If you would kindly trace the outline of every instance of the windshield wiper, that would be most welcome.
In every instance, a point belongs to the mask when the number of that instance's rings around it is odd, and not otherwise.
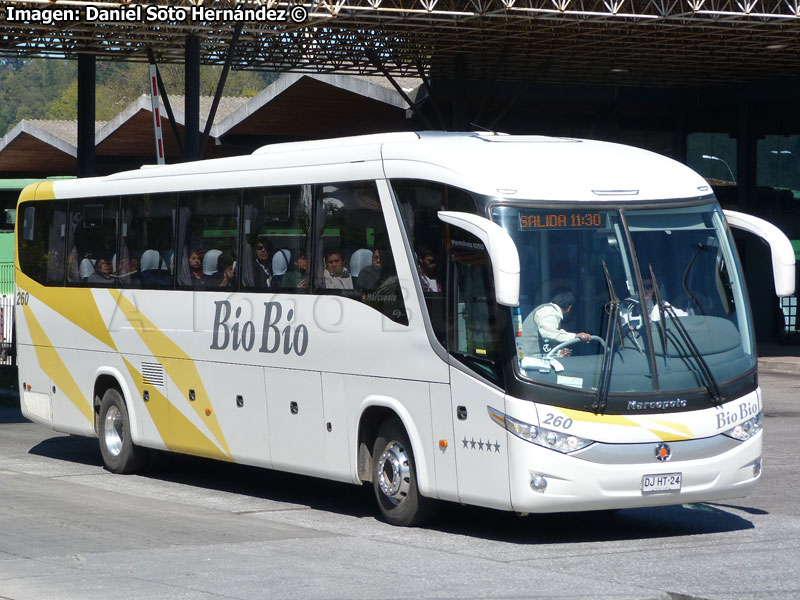
[[[701,305],[695,295],[690,290],[688,284],[688,279],[694,263],[700,253],[707,250],[707,246],[702,243],[699,243],[685,270],[682,283],[685,292],[700,312],[701,316],[705,314]]]
[[[695,344],[691,336],[681,322],[673,307],[664,301],[660,296],[657,280],[650,264],[650,272],[655,295],[664,333],[664,338],[662,344],[663,351],[666,357],[668,352],[666,344],[666,324],[663,316],[668,316],[674,325],[681,339],[692,355],[705,382],[714,406],[720,406],[725,400],[712,371]]]
[[[659,312],[659,323],[658,325],[661,339],[662,347],[664,351],[664,360],[665,368],[669,370],[667,346],[667,339],[666,324],[664,310],[665,304],[662,299],[657,283],[652,265],[648,265],[651,280],[653,287],[654,294]],[[646,301],[643,307],[643,311],[647,310]]]
[[[620,307],[620,301],[615,292],[605,261],[603,260],[602,265],[607,285],[609,297],[608,308],[608,318],[604,339],[605,343],[601,370],[596,397],[589,408],[596,414],[603,412],[606,408],[614,357],[613,345],[618,330],[622,344],[622,334],[618,316]]]

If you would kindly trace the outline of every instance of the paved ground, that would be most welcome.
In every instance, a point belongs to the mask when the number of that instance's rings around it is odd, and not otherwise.
[[[794,492],[800,473],[795,450],[800,413],[800,377],[766,373],[760,377],[765,394],[767,435],[762,482],[751,497],[731,502],[621,511],[615,514],[552,515],[523,518],[500,512],[448,505],[434,528],[398,529],[377,521],[371,493],[358,487],[184,457],[163,458],[153,471],[143,476],[114,476],[101,469],[95,440],[66,437],[24,421],[13,404],[0,398],[0,597],[21,600],[148,598],[518,598],[678,600],[771,598],[793,600],[800,596],[800,512]]]
[[[791,345],[769,344],[764,343],[759,345],[758,350],[759,359],[758,363],[760,372],[781,373],[793,373],[800,374],[800,345]]]

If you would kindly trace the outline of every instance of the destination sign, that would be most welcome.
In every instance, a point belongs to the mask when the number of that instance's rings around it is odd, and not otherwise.
[[[607,215],[603,212],[581,211],[559,211],[549,212],[545,211],[527,212],[521,211],[519,215],[519,227],[521,231],[525,231],[541,229],[569,229],[602,228],[606,226]]]

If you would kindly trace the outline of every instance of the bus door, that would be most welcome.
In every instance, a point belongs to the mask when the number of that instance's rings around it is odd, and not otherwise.
[[[506,509],[510,508],[506,432],[491,420],[488,411],[489,406],[504,410],[504,393],[499,386],[501,379],[501,359],[500,327],[497,322],[497,311],[492,300],[493,290],[489,258],[479,239],[463,231],[450,226],[450,231],[460,239],[452,239],[448,260],[447,295],[449,332],[448,349],[453,361],[450,368],[452,417],[454,426],[459,496],[461,502]]]

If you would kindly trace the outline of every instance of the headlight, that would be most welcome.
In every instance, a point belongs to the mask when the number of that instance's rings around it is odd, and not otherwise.
[[[502,413],[490,407],[487,407],[491,418],[510,432],[520,438],[543,447],[565,453],[573,452],[584,448],[593,443],[593,441],[520,421]]]
[[[722,433],[727,436],[740,441],[744,441],[756,435],[762,428],[763,411],[760,411],[756,416]]]

